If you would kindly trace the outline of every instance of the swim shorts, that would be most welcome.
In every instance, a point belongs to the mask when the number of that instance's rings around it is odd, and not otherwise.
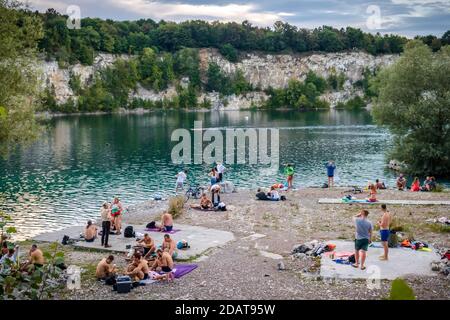
[[[388,241],[389,236],[390,232],[391,231],[386,229],[384,230],[380,230],[381,241],[384,242]]]
[[[172,269],[171,268],[167,266],[163,266],[161,270],[162,270],[162,271],[167,273],[172,271]]]
[[[166,226],[164,227],[165,231],[169,232],[172,231],[173,227],[174,226]]]

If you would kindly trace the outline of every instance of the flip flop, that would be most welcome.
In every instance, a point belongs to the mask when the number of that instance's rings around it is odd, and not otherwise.
[[[357,268],[360,266],[356,264],[352,264],[352,267]]]
[[[361,270],[365,270],[367,268],[365,267],[361,267]]]

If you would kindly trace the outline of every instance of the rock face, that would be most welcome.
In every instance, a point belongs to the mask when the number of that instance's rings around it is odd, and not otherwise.
[[[353,83],[363,78],[363,74],[365,67],[371,70],[389,65],[399,56],[393,55],[373,56],[363,52],[329,53],[319,53],[300,55],[278,55],[246,53],[240,62],[234,63],[227,60],[215,49],[201,49],[199,53],[200,67],[204,76],[209,62],[216,62],[225,73],[232,74],[240,68],[246,79],[258,90],[241,96],[232,95],[220,98],[218,93],[203,93],[199,98],[199,102],[208,99],[213,109],[224,109],[228,110],[247,109],[261,105],[269,97],[262,91],[270,87],[277,88],[285,88],[290,79],[304,80],[307,73],[311,70],[317,74],[326,78],[332,73],[344,73],[347,79],[342,90],[337,92],[326,92],[321,98],[329,102],[333,108],[338,102],[344,102],[356,96],[363,96],[362,92],[354,88]],[[46,86],[54,88],[57,102],[64,103],[70,98],[76,99],[69,85],[71,74],[79,75],[82,85],[88,84],[98,70],[111,65],[119,58],[127,59],[131,56],[123,55],[100,54],[95,58],[93,66],[73,65],[66,69],[61,69],[56,62],[42,62],[43,79]],[[178,94],[173,86],[162,92],[156,92],[140,87],[129,96],[154,101],[172,98]],[[186,87],[187,79],[182,79],[181,85]]]
[[[113,64],[118,58],[125,59],[129,59],[130,56],[126,55],[116,55],[100,53],[95,58],[92,66],[86,66],[79,64],[72,65],[66,69],[60,68],[56,61],[42,61],[39,66],[42,71],[42,81],[45,86],[54,88],[56,101],[59,103],[65,103],[70,98],[76,99],[72,90],[70,87],[69,82],[72,74],[80,77],[81,83],[83,86],[89,83],[89,82],[93,77],[96,72]]]

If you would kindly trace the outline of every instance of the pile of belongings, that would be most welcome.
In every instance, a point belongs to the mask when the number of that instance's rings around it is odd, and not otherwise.
[[[296,245],[293,247],[292,254],[295,257],[300,258],[298,257],[309,256],[316,257],[321,255],[326,252],[330,252],[334,250],[336,246],[336,245],[328,243],[328,244],[314,240],[312,241],[304,244]]]
[[[355,258],[355,254],[352,252],[332,252],[329,256],[335,263],[342,264],[352,264],[356,262]]]
[[[437,218],[433,219],[427,219],[426,222],[431,223],[438,223],[448,226],[450,226],[450,219],[449,219],[446,217],[443,217],[436,219]]]
[[[446,276],[450,281],[450,250],[445,250],[441,252],[441,260],[439,261],[433,261],[431,264],[432,271],[435,271],[440,273]]]
[[[417,241],[411,241],[408,239],[406,239],[401,242],[401,246],[404,247],[410,248],[414,250],[431,252],[432,251],[429,247],[425,242]]]

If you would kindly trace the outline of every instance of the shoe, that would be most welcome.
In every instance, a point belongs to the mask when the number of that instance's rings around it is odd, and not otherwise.
[[[106,248],[109,248],[113,246],[110,245],[108,244],[103,246]]]
[[[387,261],[388,259],[383,256],[381,256],[380,255],[379,260],[383,261]]]

